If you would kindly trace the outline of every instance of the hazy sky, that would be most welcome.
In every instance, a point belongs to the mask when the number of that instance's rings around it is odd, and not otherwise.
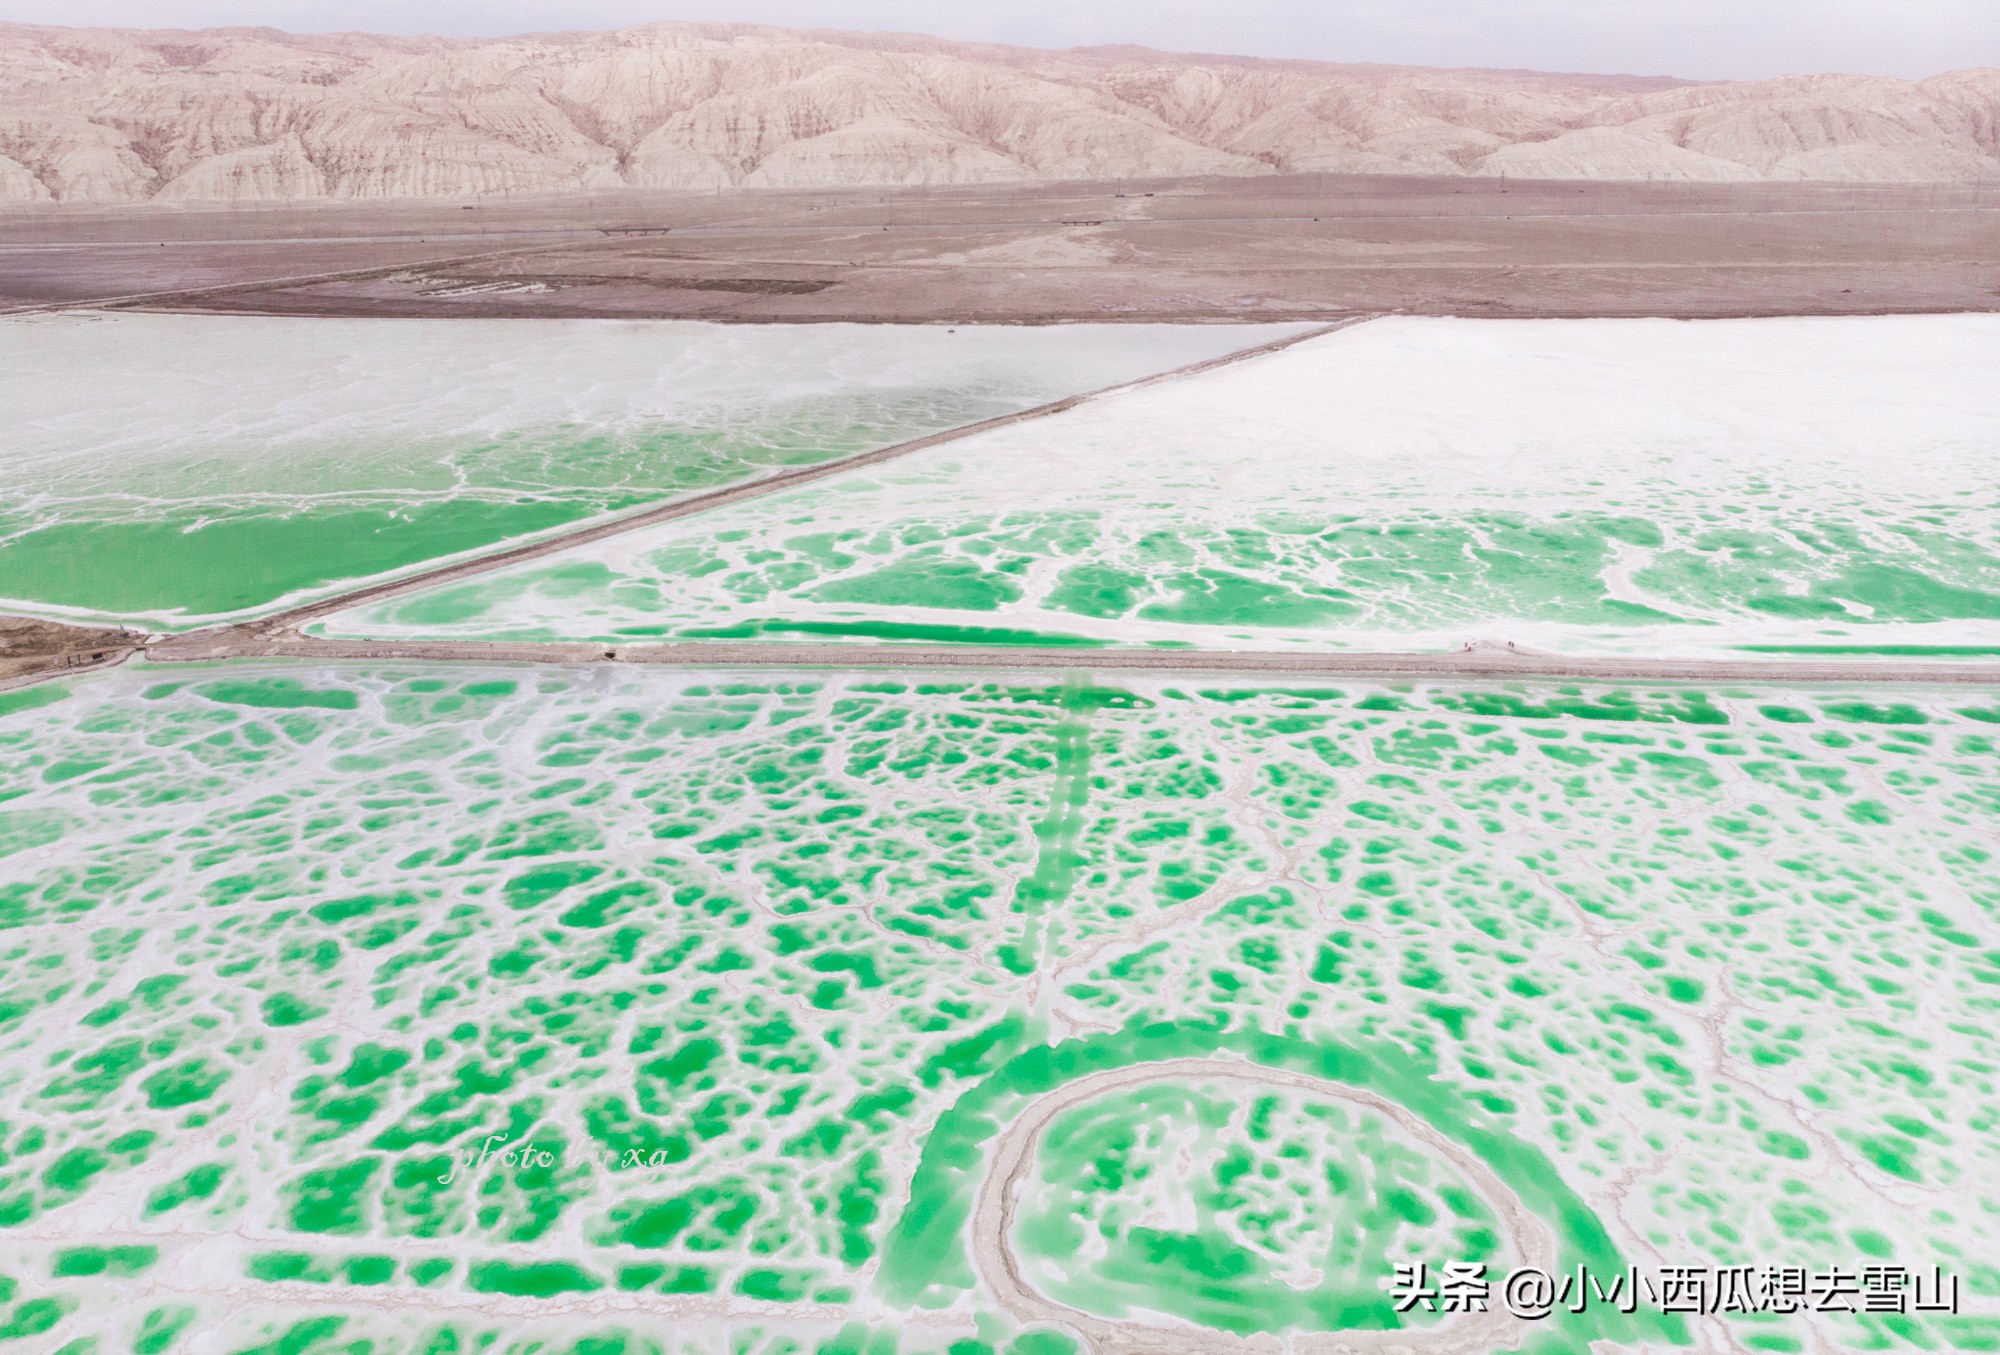
[[[0,17],[21,22],[149,27],[263,24],[298,31],[341,30],[479,35],[622,26],[667,18],[760,22],[790,26],[928,32],[947,37],[1050,47],[1129,42],[1165,49],[1361,61],[1674,75],[1696,78],[1758,78],[1788,72],[1845,71],[1916,77],[1973,65],[2000,65],[2000,0],[955,0],[502,0],[88,0],[0,0]]]

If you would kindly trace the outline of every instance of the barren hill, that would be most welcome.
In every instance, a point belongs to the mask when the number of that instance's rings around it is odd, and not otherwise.
[[[753,26],[662,24],[614,32],[486,40],[292,35],[262,28],[175,32],[0,26],[0,203],[431,197],[638,187],[700,190],[1076,180],[1317,172],[1569,179],[1978,183],[2000,181],[2000,69],[1965,70],[1921,81],[1826,75],[1723,84],[1513,72],[1451,71],[1171,55],[1131,48],[1045,52],[912,37],[803,32]]]

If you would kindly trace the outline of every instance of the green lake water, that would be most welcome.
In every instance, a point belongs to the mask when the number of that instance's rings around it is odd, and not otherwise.
[[[165,630],[241,614],[597,516],[962,425],[1263,342],[1299,327],[1076,326],[1056,333],[912,326],[717,326],[691,323],[335,321],[126,315],[42,317],[0,324],[0,399],[13,421],[0,446],[0,606],[61,616],[136,620]]]
[[[244,666],[119,671],[10,697],[0,718],[0,1073],[9,1110],[0,1175],[10,1322],[51,1348],[171,1347],[193,1330],[226,1349],[328,1350],[651,1349],[652,1319],[579,1313],[598,1298],[729,1297],[745,1349],[1068,1350],[982,1306],[965,1234],[982,1145],[1027,1100],[1090,1070],[1217,1054],[1373,1089],[1473,1153],[1553,1229],[1569,1262],[1620,1266],[1619,1236],[1690,1263],[1831,1265],[1862,1256],[1952,1267],[1981,1302],[2000,1294],[1989,1197],[2000,1156],[1991,1121],[2000,709],[1989,692],[1218,685],[807,677],[776,681],[638,671]],[[1437,1158],[1376,1117],[1295,1092],[1228,1094],[1195,1080],[1088,1103],[1050,1126],[1016,1240],[1047,1293],[1107,1317],[1150,1309],[1233,1330],[1354,1322],[1400,1259],[1501,1258],[1488,1208]],[[1971,1316],[1813,1320],[1844,1347],[1893,1336],[1976,1350],[1996,1329]],[[533,1298],[541,1315],[432,1314],[421,1294]],[[1809,1339],[1798,1319],[1737,1321],[1762,1350]],[[369,1295],[419,1296],[391,1313]]]
[[[1827,320],[1718,322],[1377,320],[1258,359],[932,449],[906,460],[330,617],[327,633],[352,636],[630,641],[818,636],[929,643],[1159,645],[1218,648],[1447,650],[1480,640],[1562,652],[1726,656],[1742,652],[1946,653],[2000,650],[2000,411],[1989,376],[2000,362],[2000,327],[1989,317],[1913,316],[1873,323]]]

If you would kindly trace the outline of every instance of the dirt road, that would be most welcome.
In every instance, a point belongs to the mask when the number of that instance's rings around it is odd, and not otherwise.
[[[902,644],[691,642],[610,646],[591,642],[364,640],[206,633],[161,638],[140,651],[157,663],[265,658],[312,662],[401,661],[578,665],[605,663],[691,667],[721,670],[872,669],[1048,674],[1069,671],[1226,677],[1480,680],[1578,680],[1611,683],[1722,683],[1973,686],[2000,689],[2000,662],[1913,662],[1885,659],[1703,659],[1537,654],[1484,647],[1444,653],[1020,648]]]

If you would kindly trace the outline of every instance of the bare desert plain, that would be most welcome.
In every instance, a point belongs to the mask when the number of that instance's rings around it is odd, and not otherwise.
[[[558,197],[324,204],[33,206],[0,214],[0,305],[15,311],[63,306],[258,314],[1005,323],[1315,319],[1376,312],[1503,317],[1611,315],[1724,316],[1985,310],[2000,304],[2000,186],[1570,182],[1300,175],[1073,184],[674,193],[646,190]]]

